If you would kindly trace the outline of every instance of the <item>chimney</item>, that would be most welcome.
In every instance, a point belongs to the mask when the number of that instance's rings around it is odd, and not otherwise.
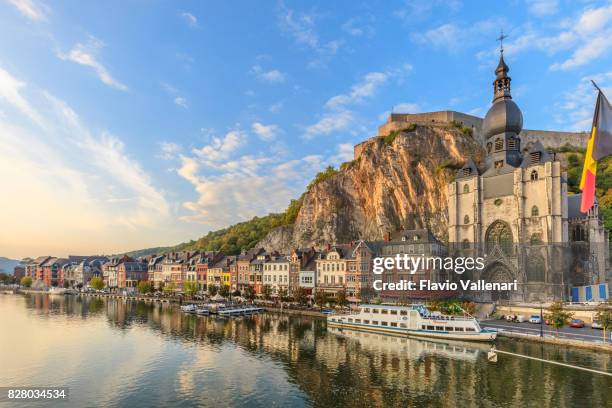
[[[386,242],[390,242],[391,240],[391,232],[387,231],[386,233],[385,231],[384,237],[384,241]]]

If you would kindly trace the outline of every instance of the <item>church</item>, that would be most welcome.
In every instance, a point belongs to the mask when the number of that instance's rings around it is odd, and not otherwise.
[[[485,268],[461,279],[483,279],[489,282],[507,282],[518,281],[518,291],[488,291],[469,293],[469,297],[481,301],[503,301],[534,302],[556,300],[570,300],[572,287],[605,283],[608,257],[608,234],[599,215],[597,204],[586,214],[579,212],[581,194],[568,195],[566,175],[562,169],[562,163],[537,140],[522,145],[519,135],[523,127],[522,112],[512,98],[509,68],[504,60],[502,47],[493,83],[493,102],[482,123],[483,144],[486,150],[486,161],[478,165],[469,159],[457,173],[454,181],[448,185],[448,225],[449,243],[466,254],[486,257]]]

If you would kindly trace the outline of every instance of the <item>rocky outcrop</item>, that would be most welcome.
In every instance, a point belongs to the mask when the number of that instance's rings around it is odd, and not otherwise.
[[[446,209],[447,185],[454,177],[455,170],[461,166],[467,158],[472,158],[477,164],[485,158],[483,148],[473,137],[450,126],[419,126],[413,131],[403,131],[391,136],[373,138],[362,145],[362,152],[358,159],[345,165],[337,174],[311,187],[304,196],[302,206],[294,225],[273,230],[259,245],[267,248],[285,251],[293,247],[321,246],[328,243],[340,243],[358,239],[381,239],[386,231],[393,231],[403,228],[430,228],[439,239],[446,240],[447,218]]]

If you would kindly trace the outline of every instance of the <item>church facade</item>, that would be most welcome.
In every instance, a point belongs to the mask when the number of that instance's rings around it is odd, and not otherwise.
[[[493,84],[493,102],[482,124],[483,141],[487,152],[486,161],[478,166],[469,159],[458,172],[455,179],[448,187],[449,244],[466,254],[485,257],[485,269],[463,278],[482,279],[488,282],[505,282],[518,281],[519,291],[469,293],[470,298],[481,301],[530,301],[569,300],[570,287],[606,282],[608,250],[608,236],[598,213],[597,204],[587,215],[579,212],[580,195],[568,195],[566,176],[561,167],[561,162],[538,141],[522,147],[520,136],[523,124],[523,115],[511,95],[511,79],[508,75],[509,69],[504,60],[502,49]]]

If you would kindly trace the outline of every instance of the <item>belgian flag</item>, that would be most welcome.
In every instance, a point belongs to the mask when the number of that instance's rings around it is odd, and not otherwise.
[[[605,157],[612,155],[612,107],[602,91],[595,85],[598,90],[598,94],[594,116],[593,120],[591,136],[588,141],[580,187],[582,191],[581,212],[586,213],[591,209],[594,203],[595,195],[595,184],[597,165],[597,161]]]

